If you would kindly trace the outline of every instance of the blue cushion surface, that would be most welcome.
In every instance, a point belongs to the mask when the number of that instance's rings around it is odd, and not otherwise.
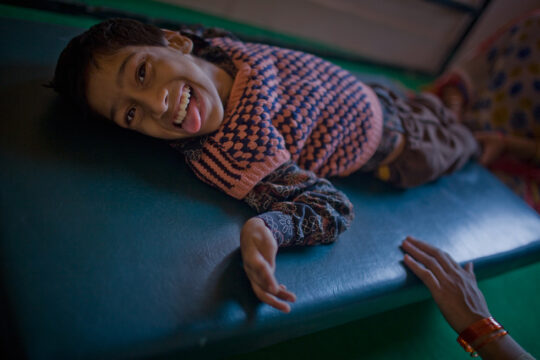
[[[277,278],[299,297],[290,314],[283,314],[257,301],[243,272],[239,250],[239,232],[244,221],[255,214],[247,206],[196,180],[179,156],[164,143],[102,123],[89,123],[42,85],[51,78],[58,55],[70,38],[82,29],[36,22],[3,18],[0,27],[3,35],[0,40],[2,54],[0,76],[2,113],[0,151],[1,176],[0,241],[1,280],[12,327],[29,359],[159,358],[222,355],[264,346],[426,298],[430,294],[402,264],[401,241],[409,234],[443,248],[461,263],[474,260],[480,276],[487,276],[540,260],[540,217],[493,176],[474,162],[459,172],[422,187],[405,191],[397,190],[369,177],[358,175],[332,181],[354,202],[356,217],[352,227],[333,245],[280,250],[277,260]]]

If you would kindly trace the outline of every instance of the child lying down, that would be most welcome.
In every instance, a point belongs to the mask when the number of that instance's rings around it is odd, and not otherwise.
[[[167,141],[184,156],[187,163],[198,178],[237,199],[242,199],[259,214],[246,221],[241,231],[240,244],[244,267],[256,296],[263,302],[287,313],[296,296],[274,277],[277,247],[331,243],[349,227],[354,215],[352,205],[344,194],[336,189],[326,178],[336,176],[346,176],[358,171],[369,173],[384,181],[403,188],[420,185],[461,168],[478,149],[472,135],[436,97],[424,93],[406,99],[377,84],[367,85],[345,70],[313,55],[267,45],[243,42],[228,33],[211,29],[170,31],[128,19],[111,19],[98,24],[71,40],[59,57],[52,85],[55,90],[80,106],[81,110],[95,118],[103,117],[124,128]]]

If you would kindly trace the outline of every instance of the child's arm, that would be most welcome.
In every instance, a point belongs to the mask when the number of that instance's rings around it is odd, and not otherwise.
[[[277,169],[254,187],[244,199],[247,203],[259,213],[257,217],[263,220],[274,236],[280,247],[299,245],[303,246],[334,242],[342,232],[348,228],[354,217],[353,206],[345,195],[334,187],[327,179],[317,177],[313,172],[300,169],[294,162],[289,161]]]
[[[255,186],[244,200],[261,214],[247,221],[242,230],[241,237],[241,250],[245,270],[255,293],[260,300],[284,312],[291,311],[287,301],[295,302],[295,295],[287,290],[284,285],[278,283],[274,275],[276,254],[279,246],[302,245],[334,242],[340,233],[347,229],[353,218],[352,205],[343,193],[339,191],[325,179],[319,178],[311,172],[301,169],[291,161],[283,165]]]
[[[290,311],[290,307],[287,301],[293,302],[297,299],[294,294],[286,290],[285,286],[278,283],[274,275],[275,269],[275,258],[277,253],[278,245],[272,234],[263,221],[257,217],[253,217],[246,222],[242,229],[240,243],[241,241],[241,250],[244,268],[252,286],[254,292],[261,301],[277,309],[286,313]]]

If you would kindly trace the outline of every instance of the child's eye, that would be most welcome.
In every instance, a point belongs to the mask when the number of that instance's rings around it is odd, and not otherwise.
[[[136,109],[133,107],[127,111],[125,118],[125,121],[127,126],[130,126],[133,121],[135,117]]]
[[[143,62],[140,66],[137,71],[137,75],[138,81],[142,84],[143,84],[145,79],[146,73],[146,62]]]

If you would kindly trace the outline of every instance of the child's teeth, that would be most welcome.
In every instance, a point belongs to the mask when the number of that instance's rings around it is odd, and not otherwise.
[[[189,104],[191,90],[189,86],[186,85],[184,91],[182,92],[181,99],[179,107],[179,110],[176,119],[174,119],[174,124],[179,125],[182,123],[187,113],[187,108]]]

